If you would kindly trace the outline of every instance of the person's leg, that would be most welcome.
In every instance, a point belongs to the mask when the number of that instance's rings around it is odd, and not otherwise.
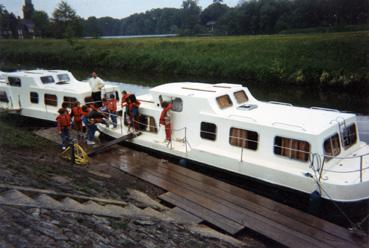
[[[116,114],[118,113],[114,112],[111,112],[111,115],[110,116],[113,123],[114,127],[117,127],[117,118]]]
[[[166,124],[165,126],[166,140],[171,141],[171,124],[169,123],[170,124]]]

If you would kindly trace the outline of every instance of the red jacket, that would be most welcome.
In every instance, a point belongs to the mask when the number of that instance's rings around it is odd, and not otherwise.
[[[117,110],[117,100],[114,98],[110,98],[112,99],[108,99],[106,104],[107,108],[110,112],[116,112]]]
[[[130,94],[127,93],[126,95],[122,95],[122,99],[121,106],[123,107],[127,105],[127,99],[129,98]]]
[[[160,117],[159,122],[161,125],[165,125],[165,117],[168,111],[172,109],[172,104],[168,104],[168,106],[162,110]]]
[[[56,118],[57,124],[57,128],[58,132],[60,132],[65,128],[70,128],[70,118],[69,114],[62,114],[56,117],[58,118]]]
[[[81,122],[82,120],[83,112],[81,107],[73,107],[71,111],[70,117],[72,117],[70,118],[74,117],[74,121],[77,122]]]

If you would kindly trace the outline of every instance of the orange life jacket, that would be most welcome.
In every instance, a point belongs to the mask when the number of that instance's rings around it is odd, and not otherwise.
[[[160,117],[159,122],[161,125],[165,125],[165,117],[167,113],[171,108],[172,110],[172,104],[167,104],[169,105],[165,108],[163,110],[161,113]]]
[[[60,115],[56,118],[58,131],[62,131],[63,129],[67,127],[68,129],[70,126],[70,118],[69,114],[62,114]]]
[[[117,100],[114,98],[110,99],[108,99],[106,105],[108,110],[112,112],[116,112],[117,110]]]
[[[83,116],[83,112],[81,107],[76,107],[78,106],[74,107],[73,107],[71,111],[73,114],[75,123],[76,122],[81,122],[82,116]]]
[[[128,94],[122,95],[122,99],[121,106],[123,107],[127,105],[127,99],[129,98],[130,94],[126,93]]]

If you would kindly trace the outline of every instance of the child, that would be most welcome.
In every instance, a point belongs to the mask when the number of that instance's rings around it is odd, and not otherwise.
[[[167,102],[163,102],[162,105],[163,109],[160,116],[160,124],[165,126],[166,141],[169,142],[171,141],[172,130],[171,129],[171,123],[170,112],[172,108],[172,104]]]
[[[57,123],[57,127],[58,133],[61,137],[62,141],[62,149],[65,150],[70,140],[70,135],[69,131],[70,127],[70,117],[67,110],[63,108],[62,108],[58,110],[58,112],[59,114],[56,119]]]

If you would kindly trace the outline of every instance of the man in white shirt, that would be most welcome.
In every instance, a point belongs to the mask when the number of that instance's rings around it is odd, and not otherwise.
[[[105,85],[102,79],[98,77],[97,76],[96,72],[93,72],[92,74],[92,78],[90,78],[89,83],[92,91],[92,95],[91,96],[96,106],[100,107],[101,105],[101,90]]]

